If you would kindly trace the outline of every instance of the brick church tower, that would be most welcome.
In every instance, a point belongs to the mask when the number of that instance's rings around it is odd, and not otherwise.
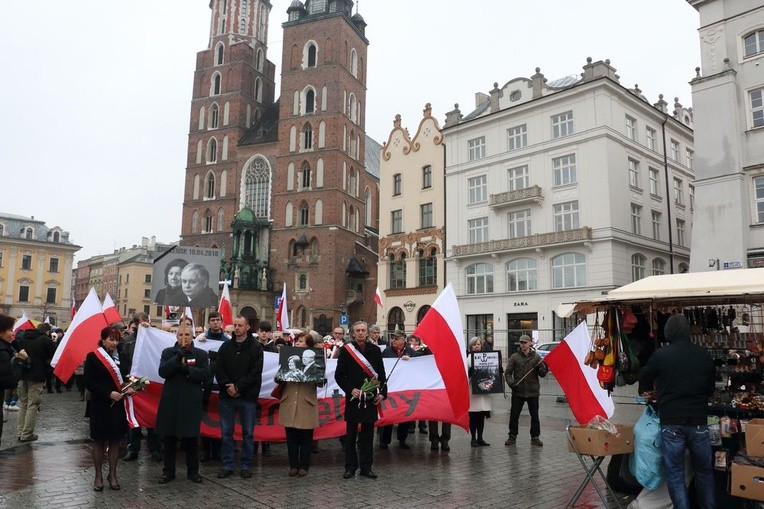
[[[283,29],[283,50],[280,99],[274,102],[274,66],[265,59],[267,22],[270,6],[268,1],[213,0],[211,46],[197,57],[182,232],[184,245],[215,246],[223,248],[222,276],[233,279],[232,298],[235,310],[264,319],[273,319],[273,298],[286,282],[291,326],[311,327],[323,333],[340,324],[343,313],[349,322],[375,317],[373,297],[376,283],[379,145],[365,136],[366,54],[365,22],[359,14],[352,15],[352,0],[295,0],[289,7]],[[214,103],[218,105],[216,127],[212,127]],[[366,143],[374,145],[367,157]]]

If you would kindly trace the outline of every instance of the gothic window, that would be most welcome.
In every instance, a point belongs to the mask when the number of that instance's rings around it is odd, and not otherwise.
[[[262,102],[262,81],[258,77],[255,81],[255,100],[259,102]]]
[[[214,102],[210,108],[210,115],[209,119],[210,121],[209,125],[210,129],[214,129],[218,128],[219,122],[219,106]]]
[[[222,42],[218,43],[216,47],[215,58],[215,65],[222,65],[224,61],[224,45]]]
[[[299,226],[307,226],[309,223],[309,208],[307,203],[303,202],[300,206],[299,217]]]
[[[351,51],[350,58],[350,71],[353,76],[357,78],[358,76],[358,55],[354,47]]]
[[[309,123],[306,123],[303,130],[303,149],[312,149],[312,129]]]
[[[306,189],[310,188],[311,180],[311,170],[310,166],[307,162],[302,166],[301,179],[301,188]]]
[[[317,49],[315,45],[316,44],[309,44],[308,48],[307,49],[307,67],[315,67],[316,65],[316,57]]]
[[[357,196],[357,177],[355,169],[351,168],[349,178],[348,189],[348,193],[352,196]]]
[[[211,86],[210,95],[213,96],[220,95],[222,90],[222,77],[220,73],[216,72],[213,75],[211,82]]]
[[[350,206],[349,210],[348,221],[348,226],[351,231],[357,231],[357,226],[356,215],[355,210],[353,206]]]
[[[301,290],[307,290],[308,287],[307,282],[307,275],[305,274],[301,274],[299,275],[298,284],[298,289]]]
[[[199,216],[197,211],[195,210],[192,215],[192,223],[191,227],[192,233],[196,233],[198,232],[198,228]]]
[[[263,70],[264,54],[262,49],[261,48],[257,50],[256,61],[256,67],[257,71],[262,72]]]
[[[315,92],[312,90],[308,90],[305,95],[305,113],[315,113]]]
[[[215,197],[215,177],[213,172],[209,172],[206,178],[205,191],[205,198],[211,199]]]
[[[217,143],[215,138],[211,138],[208,142],[207,147],[207,163],[215,163],[217,160]]]
[[[203,232],[205,233],[209,233],[213,231],[213,216],[212,212],[208,209],[207,209],[204,216],[204,225]]]
[[[268,162],[263,156],[256,156],[248,166],[245,172],[244,185],[244,204],[254,211],[256,217],[261,218],[269,218],[269,204],[271,181],[271,170]]]

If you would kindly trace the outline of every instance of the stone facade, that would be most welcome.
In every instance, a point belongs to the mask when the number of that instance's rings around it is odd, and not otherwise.
[[[764,267],[764,72],[761,67],[764,56],[764,6],[757,0],[687,0],[699,11],[701,63],[696,76],[691,82],[695,112],[697,152],[695,160],[696,172],[697,207],[690,268],[692,272],[724,269]]]

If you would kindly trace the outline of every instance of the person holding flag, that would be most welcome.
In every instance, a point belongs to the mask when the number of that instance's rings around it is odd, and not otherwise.
[[[342,478],[348,479],[353,477],[360,465],[360,475],[374,480],[379,476],[372,470],[373,460],[374,425],[378,417],[378,405],[387,396],[386,376],[380,348],[367,340],[368,326],[366,322],[360,321],[352,325],[353,341],[343,346],[340,351],[335,373],[335,380],[345,394],[345,405],[344,416],[347,431],[345,471]],[[358,442],[358,452],[355,446]]]

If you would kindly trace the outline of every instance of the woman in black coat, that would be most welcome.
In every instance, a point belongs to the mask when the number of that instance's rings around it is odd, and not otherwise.
[[[103,491],[102,468],[105,454],[108,449],[108,462],[109,468],[108,479],[110,488],[114,490],[120,489],[116,475],[120,441],[124,438],[128,427],[123,397],[134,394],[134,389],[128,389],[123,396],[121,392],[121,376],[118,363],[117,346],[122,336],[118,329],[106,326],[101,332],[101,339],[97,350],[88,354],[85,361],[84,372],[85,387],[90,391],[89,409],[90,427],[90,436],[93,441],[93,458],[95,469],[94,491]]]
[[[196,483],[201,483],[202,479],[198,472],[199,468],[198,446],[197,441],[200,434],[202,407],[203,385],[209,381],[210,377],[208,354],[203,350],[193,347],[192,331],[189,325],[182,324],[177,333],[177,342],[175,346],[163,350],[158,371],[164,382],[156,420],[155,432],[164,437],[164,471],[159,483],[165,484],[175,479],[175,455],[177,440],[180,439],[186,456],[187,478]]]

